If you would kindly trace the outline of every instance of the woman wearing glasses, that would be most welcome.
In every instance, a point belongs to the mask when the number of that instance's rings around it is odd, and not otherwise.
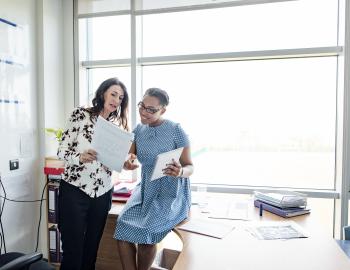
[[[188,216],[191,203],[190,196],[190,185],[188,177],[193,173],[193,166],[191,161],[189,139],[179,124],[162,118],[170,99],[166,92],[158,88],[151,88],[146,91],[142,101],[138,104],[141,123],[134,129],[135,139],[131,147],[131,158],[124,164],[124,169],[134,169],[138,166],[132,161],[137,157],[142,166],[141,174],[142,178],[140,184],[136,186],[133,193],[118,218],[115,234],[115,238],[118,242],[118,247],[122,265],[124,270],[149,270],[156,254],[156,245],[165,237],[167,233]],[[158,154],[172,150],[184,146],[179,162],[173,161],[164,171],[165,176],[153,181],[150,180],[156,158]]]

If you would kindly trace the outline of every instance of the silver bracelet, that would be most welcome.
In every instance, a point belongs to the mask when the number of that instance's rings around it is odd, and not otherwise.
[[[181,172],[179,176],[179,177],[183,177],[183,173],[184,171],[182,166],[181,168]]]

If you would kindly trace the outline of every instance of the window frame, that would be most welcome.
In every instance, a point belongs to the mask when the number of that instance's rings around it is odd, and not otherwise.
[[[181,7],[175,7],[144,10],[137,10],[137,0],[130,0],[130,10],[125,10],[87,14],[77,14],[78,0],[74,0],[74,49],[75,81],[75,103],[77,107],[79,100],[79,90],[80,82],[84,82],[84,70],[89,68],[131,66],[131,114],[131,124],[133,128],[136,124],[137,98],[141,96],[139,90],[140,76],[139,67],[150,65],[223,61],[241,61],[279,58],[284,59],[300,57],[311,57],[336,56],[338,60],[337,106],[336,135],[336,155],[334,188],[325,190],[313,189],[292,189],[306,194],[312,198],[330,198],[334,200],[333,227],[333,235],[338,234],[342,235],[341,228],[349,223],[349,216],[348,212],[350,196],[350,166],[342,166],[350,163],[350,44],[350,4],[345,0],[338,0],[338,46],[328,47],[319,47],[273,50],[231,52],[225,53],[217,53],[161,56],[157,57],[138,57],[136,40],[137,34],[138,18],[143,15],[217,8],[245,5],[263,4],[275,2],[286,2],[295,0],[243,0],[231,2],[196,5]],[[127,15],[131,15],[131,45],[130,50],[132,58],[88,61],[79,62],[79,35],[78,22],[80,18],[89,18],[103,16]],[[287,189],[264,186],[224,185],[208,185],[206,189],[210,192],[251,194],[255,190],[266,191],[291,190]],[[340,202],[340,213],[335,213],[336,206]],[[192,185],[193,191],[201,184]]]

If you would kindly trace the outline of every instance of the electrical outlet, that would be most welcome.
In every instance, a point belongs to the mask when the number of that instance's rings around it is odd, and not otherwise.
[[[10,166],[10,170],[15,170],[19,169],[19,160],[17,159],[13,160],[10,160],[9,162]]]

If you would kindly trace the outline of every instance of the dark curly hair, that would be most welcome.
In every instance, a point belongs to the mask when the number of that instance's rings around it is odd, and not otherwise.
[[[91,120],[96,119],[100,114],[104,108],[104,104],[105,102],[104,98],[104,94],[111,86],[116,85],[121,87],[124,93],[124,97],[120,105],[117,110],[113,112],[109,115],[107,120],[113,121],[117,121],[118,125],[123,127],[125,130],[129,130],[127,117],[128,111],[129,96],[128,95],[127,89],[125,86],[118,78],[114,77],[115,78],[110,78],[102,82],[98,88],[92,101],[93,106],[87,109],[90,114]]]

